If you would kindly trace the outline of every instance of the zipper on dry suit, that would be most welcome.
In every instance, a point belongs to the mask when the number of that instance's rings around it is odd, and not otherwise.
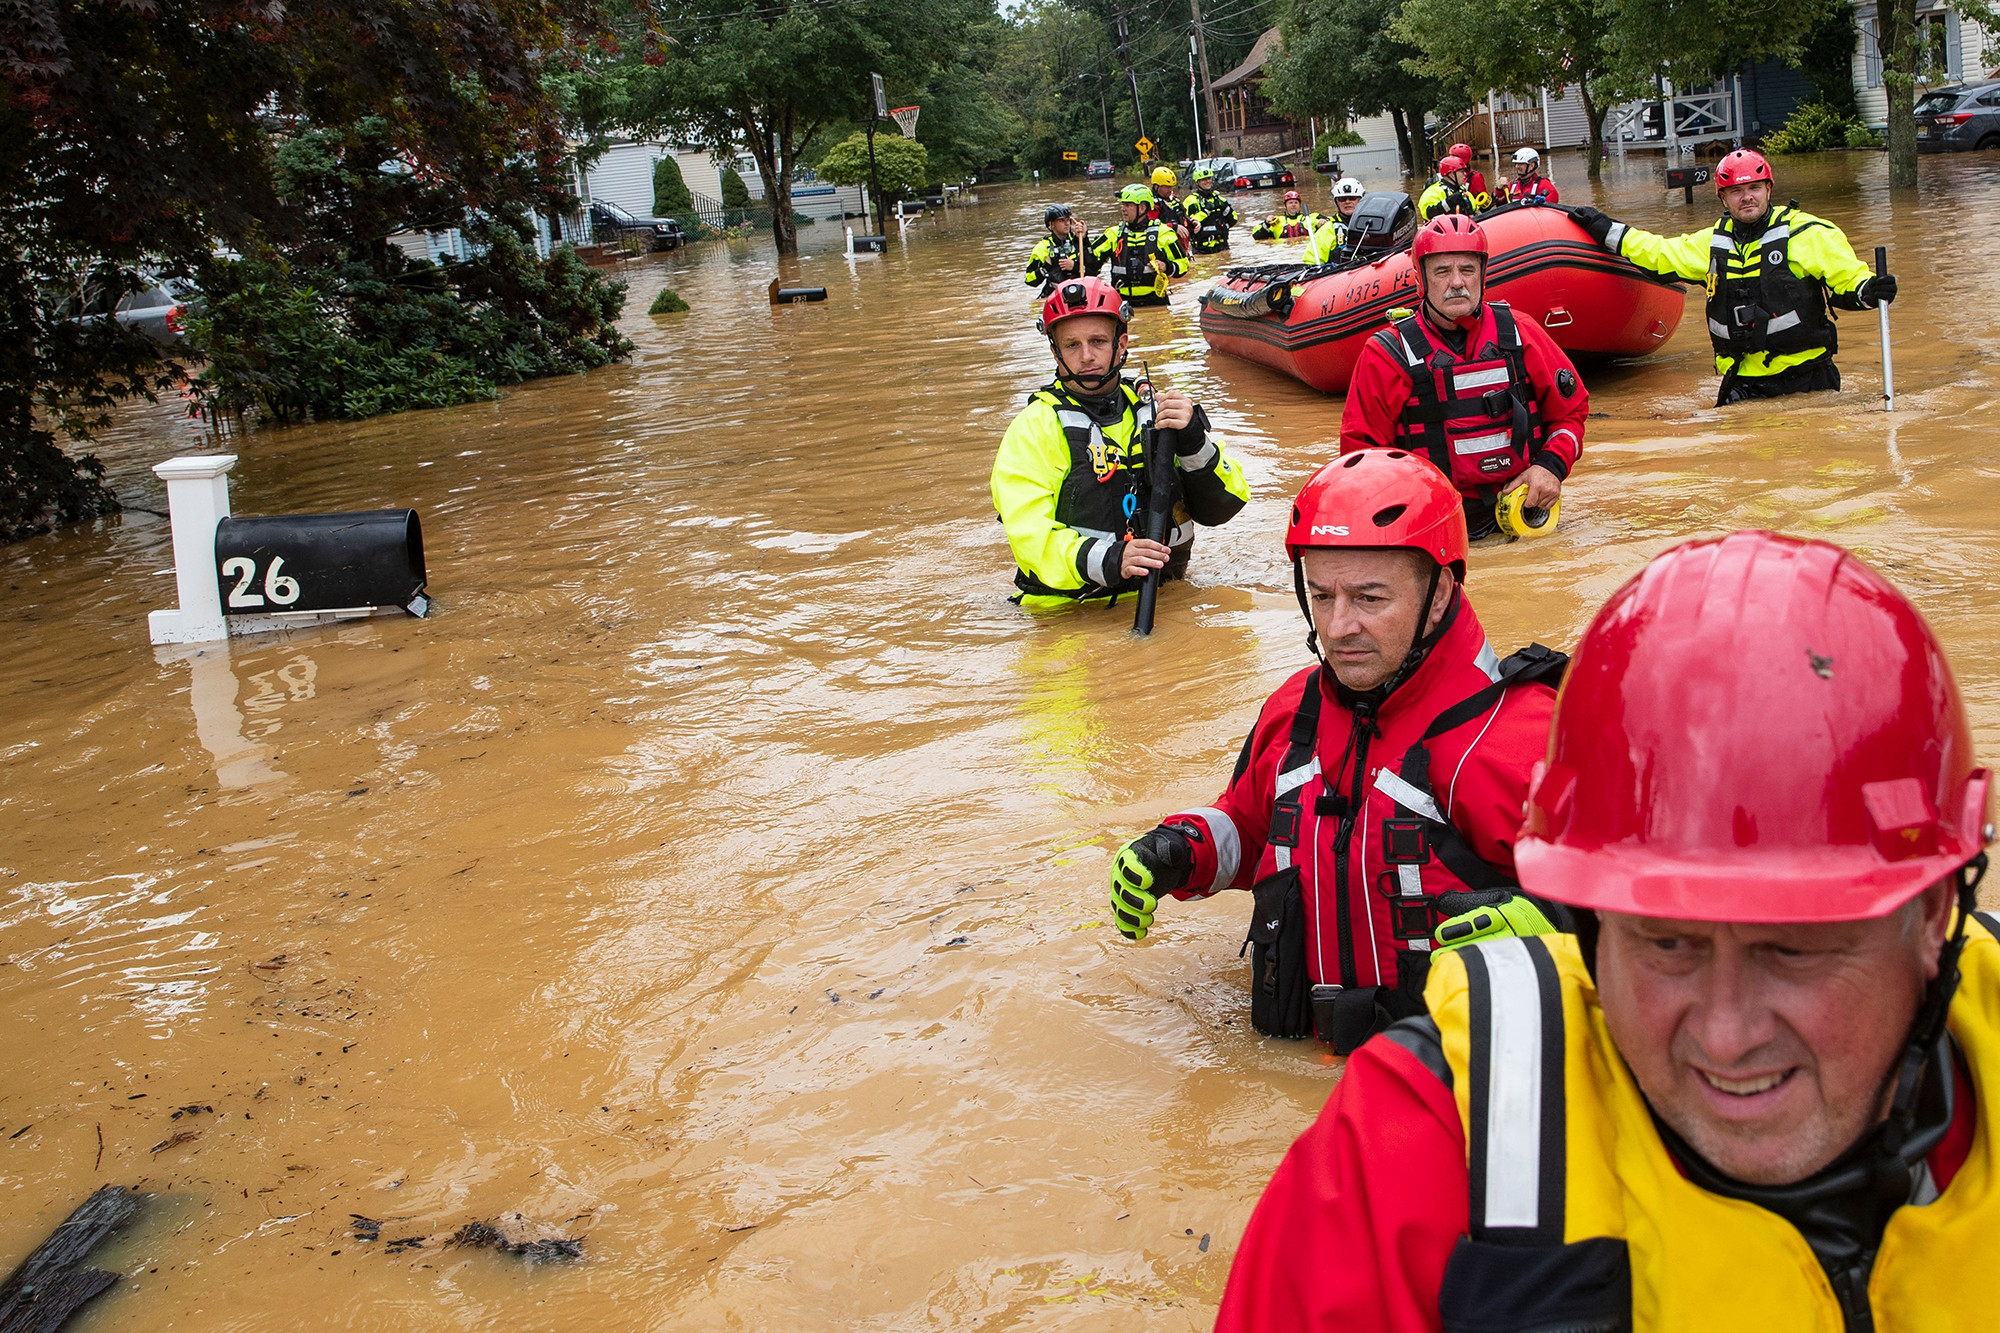
[[[1341,986],[1353,987],[1359,984],[1355,958],[1349,886],[1349,861],[1353,831],[1365,793],[1363,783],[1370,738],[1380,733],[1374,718],[1375,708],[1372,702],[1358,701],[1349,709],[1352,720],[1349,739],[1342,766],[1335,770],[1333,784],[1347,771],[1346,758],[1351,755],[1353,777],[1349,794],[1323,791],[1315,801],[1315,814],[1335,813],[1338,817],[1334,857],[1338,962]]]

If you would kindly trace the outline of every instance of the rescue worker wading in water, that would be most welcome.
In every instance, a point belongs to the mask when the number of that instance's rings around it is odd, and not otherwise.
[[[1714,175],[1725,214],[1714,226],[1671,239],[1629,226],[1589,207],[1574,209],[1573,218],[1602,245],[1644,270],[1707,284],[1706,316],[1721,382],[1716,405],[1841,387],[1840,374],[1833,360],[1838,336],[1827,306],[1861,311],[1894,301],[1898,284],[1893,275],[1876,276],[1856,255],[1839,227],[1789,205],[1772,206],[1773,181],[1770,163],[1757,152],[1739,149],[1722,158]]]
[[[1506,197],[1509,202],[1523,202],[1531,199],[1551,204],[1560,202],[1559,191],[1551,180],[1541,174],[1541,154],[1531,147],[1522,147],[1514,152],[1512,159],[1516,177],[1508,183]]]
[[[1161,166],[1155,168],[1150,176],[1152,200],[1151,213],[1153,220],[1172,227],[1184,250],[1190,243],[1190,227],[1185,211],[1176,194],[1177,176],[1171,168]]]
[[[1131,184],[1120,192],[1121,223],[1103,234],[1085,252],[1085,270],[1091,276],[1102,272],[1119,295],[1135,307],[1168,305],[1170,279],[1186,274],[1190,262],[1173,227],[1150,220],[1153,195],[1146,185]]]
[[[1468,546],[1461,503],[1449,482],[1418,454],[1370,449],[1329,463],[1305,486],[1294,505],[1285,543],[1318,665],[1297,673],[1270,697],[1242,748],[1233,777],[1213,806],[1180,812],[1117,852],[1110,874],[1110,905],[1121,933],[1143,940],[1163,897],[1195,898],[1233,887],[1253,891],[1251,1017],[1259,1032],[1284,1037],[1317,1036],[1343,1055],[1394,1019],[1419,1014],[1434,927],[1480,901],[1525,934],[1550,926],[1527,897],[1513,893],[1512,845],[1533,764],[1543,753],[1563,656],[1538,645],[1500,661],[1463,591]]]
[[[1938,641],[1910,603],[1880,575],[1835,546],[1749,531],[1668,550],[1614,595],[1581,637],[1514,855],[1525,888],[1570,906],[1574,933],[1491,941],[1437,955],[1423,1016],[1394,1027],[1353,1055],[1315,1124],[1291,1147],[1249,1220],[1218,1315],[1219,1333],[1323,1328],[1351,1333],[1624,1330],[1640,1333],[1970,1333],[1995,1327],[1994,1296],[1983,1279],[2000,1226],[2000,941],[1974,896],[1993,836],[1992,773],[1978,767],[1961,697]]]
[[[1283,197],[1283,211],[1252,228],[1253,239],[1266,240],[1295,239],[1309,237],[1329,220],[1324,215],[1305,211],[1300,194],[1295,191],[1286,191]]]
[[[1411,251],[1422,297],[1419,309],[1372,336],[1360,352],[1343,410],[1339,451],[1392,447],[1419,451],[1447,474],[1464,499],[1468,529],[1475,540],[1501,527],[1496,508],[1504,495],[1509,512],[1519,508],[1531,529],[1549,520],[1582,447],[1589,397],[1569,359],[1532,318],[1516,314],[1503,303],[1482,301],[1488,240],[1477,222],[1447,214],[1422,226]]]
[[[1236,516],[1250,495],[1243,473],[1196,403],[1176,390],[1161,390],[1150,404],[1119,374],[1126,361],[1128,309],[1113,288],[1098,278],[1064,281],[1045,303],[1039,327],[1047,334],[1057,367],[1056,381],[1034,393],[1006,431],[993,464],[990,493],[1017,563],[1015,603],[1039,609],[1112,599],[1136,588],[1150,570],[1163,569],[1165,578],[1180,578],[1186,571],[1196,524],[1216,526]],[[1176,497],[1173,528],[1165,545],[1132,534],[1145,517],[1153,478],[1147,466],[1148,425],[1178,431],[1172,476]]]
[[[1040,240],[1031,253],[1023,277],[1023,284],[1038,288],[1037,299],[1044,300],[1058,282],[1081,275],[1080,249],[1088,240],[1067,205],[1052,205],[1045,211],[1045,225],[1049,234]]]
[[[1194,254],[1207,254],[1226,252],[1230,247],[1230,229],[1239,222],[1236,212],[1229,198],[1215,189],[1214,172],[1205,166],[1193,171],[1194,192],[1182,202],[1183,213],[1190,229],[1189,245]]]

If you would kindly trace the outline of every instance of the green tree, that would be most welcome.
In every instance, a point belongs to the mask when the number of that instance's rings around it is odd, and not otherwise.
[[[379,112],[398,156],[484,204],[535,195],[555,174],[563,152],[554,104],[541,92],[542,73],[597,30],[596,0],[486,0],[472,7],[434,0],[323,0],[246,7],[235,0],[165,0],[109,5],[33,0],[0,8],[0,539],[12,539],[111,506],[94,463],[66,459],[56,441],[86,442],[116,402],[179,382],[179,366],[152,364],[150,350],[108,321],[80,326],[72,317],[81,295],[102,293],[107,303],[139,286],[141,269],[186,275],[206,266],[218,244],[248,252],[299,223],[275,198],[272,134],[304,124],[347,125]]]
[[[878,224],[885,215],[885,196],[901,194],[904,190],[919,190],[930,182],[929,154],[924,144],[893,132],[885,134],[878,132],[875,137],[876,175],[883,194],[874,198],[873,205]],[[836,185],[868,185],[870,178],[869,151],[865,132],[856,132],[833,147],[816,168],[821,179]]]
[[[656,216],[665,217],[694,213],[693,198],[674,157],[669,155],[657,159],[654,165],[653,181],[654,197],[653,211]]]
[[[746,183],[738,171],[732,166],[723,168],[720,174],[721,203],[728,208],[744,208],[750,206],[751,200]]]
[[[1421,52],[1392,34],[1402,6],[1394,0],[1386,5],[1369,0],[1292,0],[1281,27],[1283,45],[1269,66],[1264,88],[1278,108],[1296,118],[1315,116],[1334,120],[1387,113],[1394,126],[1403,170],[1412,176],[1429,172],[1432,162],[1423,130],[1426,112],[1464,104],[1464,94],[1440,78],[1413,74],[1408,66],[1421,59]]]

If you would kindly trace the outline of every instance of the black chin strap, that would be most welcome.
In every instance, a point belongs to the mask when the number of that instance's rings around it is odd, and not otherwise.
[[[1345,699],[1368,699],[1379,703],[1416,672],[1452,623],[1454,616],[1448,613],[1440,621],[1435,630],[1418,634],[1402,664],[1388,680],[1363,696],[1339,687]],[[1303,559],[1295,559],[1293,563],[1294,587],[1296,596],[1309,628],[1306,646],[1331,676],[1334,670],[1319,651],[1316,626],[1310,610],[1303,573]],[[1433,562],[1417,625],[1428,626],[1430,613],[1441,578],[1442,566]]]
[[[1883,1157],[1900,1160],[1915,1128],[1918,1098],[1929,1061],[1934,1057],[1946,1029],[1949,1006],[1960,981],[1959,962],[1964,946],[1967,923],[1976,908],[1976,891],[1988,868],[1988,856],[1982,851],[1955,873],[1957,918],[1953,933],[1940,951],[1938,972],[1927,987],[1925,997],[1913,1023],[1903,1055],[1891,1073],[1894,1091],[1887,1118],[1881,1128],[1879,1142]]]

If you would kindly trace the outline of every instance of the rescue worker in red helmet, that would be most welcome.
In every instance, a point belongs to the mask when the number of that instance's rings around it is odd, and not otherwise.
[[[2000,1222],[2000,1177],[1991,1168],[2000,1094],[2000,939],[1973,897],[1992,837],[1992,774],[1977,766],[1958,689],[1937,640],[1912,605],[1881,576],[1835,546],[1748,531],[1668,550],[1611,597],[1578,644],[1515,854],[1523,886],[1572,910],[1574,933],[1493,941],[1438,955],[1426,993],[1427,1012],[1357,1051],[1316,1123],[1293,1145],[1258,1204],[1233,1265],[1217,1329],[1336,1328],[1359,1333],[1476,1329],[1974,1330],[1993,1326],[1992,1297],[1978,1280]]]
[[[1447,156],[1438,163],[1439,175],[1417,198],[1418,220],[1425,221],[1445,213],[1456,213],[1470,218],[1491,207],[1492,200],[1482,189],[1476,189],[1470,183],[1473,176],[1466,161],[1455,156]]]
[[[1201,898],[1229,888],[1252,890],[1251,1018],[1260,1033],[1293,1038],[1315,1035],[1342,1055],[1395,1019],[1419,1013],[1435,927],[1479,902],[1503,902],[1533,930],[1549,927],[1513,889],[1512,845],[1532,766],[1543,752],[1563,657],[1537,644],[1503,661],[1494,653],[1464,591],[1467,545],[1462,506],[1451,485],[1421,454],[1371,449],[1327,463],[1303,488],[1293,508],[1285,544],[1317,664],[1296,674],[1268,699],[1244,744],[1230,783],[1212,806],[1179,812],[1116,853],[1109,878],[1116,926],[1131,940],[1145,938],[1163,897]]]
[[[1299,192],[1289,189],[1283,196],[1283,211],[1252,228],[1252,238],[1267,241],[1307,238],[1328,221],[1323,214],[1305,211]]]
[[[1589,396],[1569,359],[1533,319],[1482,297],[1488,241],[1478,223],[1449,213],[1421,226],[1411,250],[1421,297],[1420,307],[1371,337],[1360,352],[1343,409],[1339,451],[1392,447],[1420,451],[1451,479],[1465,501],[1467,525],[1474,540],[1495,533],[1516,509],[1527,516],[1528,531],[1550,521],[1582,448]],[[1525,535],[1510,521],[1510,535]]]
[[[1511,202],[1537,201],[1551,204],[1560,202],[1559,191],[1552,181],[1541,174],[1541,156],[1538,150],[1525,146],[1513,152],[1512,160],[1515,170],[1515,178],[1507,184],[1506,199]]]
[[[1177,579],[1186,571],[1196,525],[1220,525],[1240,512],[1250,493],[1241,469],[1198,405],[1182,392],[1162,389],[1149,402],[1120,374],[1128,355],[1129,305],[1102,279],[1087,277],[1060,282],[1045,304],[1038,327],[1048,336],[1057,371],[1054,381],[1035,392],[1004,434],[991,473],[991,495],[1017,564],[1015,603],[1036,608],[1108,603],[1137,586],[1153,568]],[[1153,479],[1146,468],[1147,430],[1152,425],[1178,431],[1171,483],[1176,491],[1175,524],[1165,544],[1135,534],[1134,524],[1143,522]]]
[[[1487,183],[1483,173],[1476,168],[1477,157],[1472,147],[1464,142],[1451,144],[1447,154],[1457,158],[1463,163],[1468,174],[1467,185],[1472,192],[1478,194],[1488,194]]]
[[[1706,316],[1721,382],[1716,405],[1840,387],[1836,329],[1828,307],[1863,311],[1895,300],[1896,277],[1872,274],[1837,225],[1788,205],[1772,206],[1774,183],[1770,163],[1758,152],[1737,148],[1719,162],[1714,175],[1724,214],[1715,225],[1672,238],[1631,227],[1591,207],[1574,209],[1572,217],[1601,244],[1644,270],[1707,284]]]

